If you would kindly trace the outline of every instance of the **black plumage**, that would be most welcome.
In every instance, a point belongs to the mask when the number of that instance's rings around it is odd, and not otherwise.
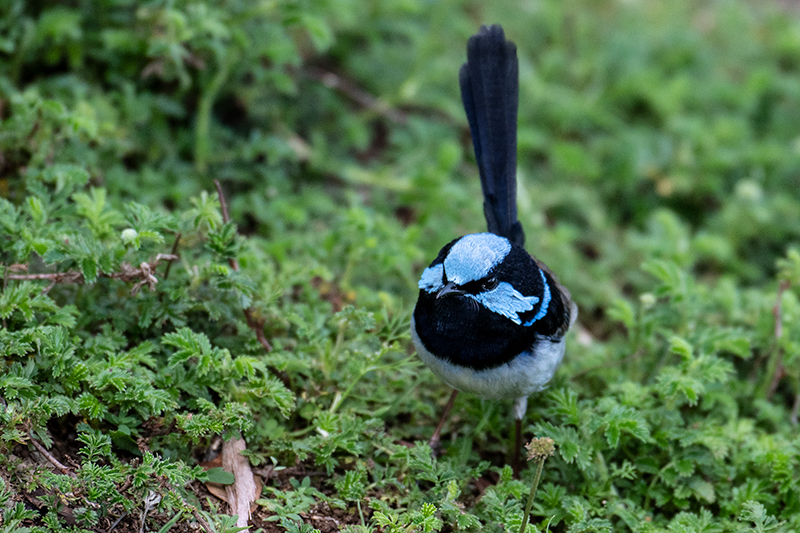
[[[467,62],[460,68],[459,79],[463,103],[470,128],[484,196],[484,212],[490,232],[502,236],[519,245],[524,245],[524,232],[517,218],[516,195],[516,171],[517,125],[519,87],[516,46],[505,38],[502,28],[498,24],[487,27],[483,25],[478,33],[470,38],[467,45]]]

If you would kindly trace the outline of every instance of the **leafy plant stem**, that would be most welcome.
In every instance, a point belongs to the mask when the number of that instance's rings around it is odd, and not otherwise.
[[[208,163],[208,158],[211,150],[209,134],[211,121],[211,113],[213,105],[220,90],[228,76],[230,68],[236,61],[236,57],[225,57],[223,61],[220,61],[220,68],[205,90],[198,106],[195,142],[195,166],[199,173],[205,173]]]
[[[326,361],[325,371],[328,376],[333,369],[332,366],[332,362],[338,360],[338,355],[342,346],[347,325],[347,321],[342,320],[339,324],[335,343]]]
[[[342,402],[350,393],[358,382],[368,373],[377,370],[382,370],[390,367],[394,365],[394,362],[393,364],[378,366],[372,365],[366,368],[361,372],[358,375],[341,394],[337,394],[330,408],[330,413],[334,413]],[[386,349],[383,349],[375,360],[380,360],[387,351]]]
[[[643,508],[649,511],[650,507],[651,495],[650,497],[651,492],[660,478],[665,471],[670,468],[674,465],[674,461],[671,461],[661,469],[658,474],[654,476],[648,488],[645,499],[643,504]]]
[[[351,253],[345,266],[344,272],[341,277],[340,286],[345,290],[349,290],[351,286],[350,281],[352,274],[353,269],[357,262],[357,258],[355,253]]]
[[[167,533],[178,520],[182,517],[182,513],[178,511],[159,531],[159,533]]]

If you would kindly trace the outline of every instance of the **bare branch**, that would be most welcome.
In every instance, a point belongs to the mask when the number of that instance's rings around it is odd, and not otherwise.
[[[21,274],[9,274],[6,279],[15,280],[51,280],[57,283],[83,283],[83,276],[81,272],[72,270],[67,272],[55,273]]]
[[[263,329],[265,325],[265,320],[261,318],[256,317],[252,307],[243,310],[248,325],[254,332],[258,341],[264,348],[268,352],[272,351],[272,346],[266,338]]]
[[[76,477],[73,472],[59,461],[40,443],[35,439],[31,433],[28,433],[29,441],[37,450],[45,458],[58,469],[61,473],[72,477]]]
[[[218,194],[219,202],[220,200],[223,221],[226,225],[230,220],[229,214],[225,197],[222,190],[221,183],[215,179],[214,181]]]
[[[97,276],[105,278],[115,279],[127,282],[136,282],[131,292],[135,296],[145,284],[153,291],[158,281],[154,274],[156,266],[163,261],[170,262],[177,259],[177,255],[169,254],[158,254],[155,260],[148,262],[142,262],[137,269],[128,263],[121,263],[119,272],[106,273],[101,271]],[[66,272],[27,274],[7,274],[6,279],[19,281],[32,280],[47,280],[51,282],[44,290],[45,295],[56,283],[68,283],[81,284],[86,281],[81,271],[71,270]]]
[[[248,307],[243,310],[248,327],[253,331],[257,339],[267,352],[273,351],[271,345],[264,335],[263,329],[265,324],[264,320],[255,316],[254,308]],[[223,222],[227,224],[230,220],[226,200],[219,180],[214,180],[215,185],[218,195],[221,207]],[[230,258],[229,263],[233,271],[239,271],[240,267],[236,258]]]
[[[211,533],[214,531],[209,524],[196,508],[192,506],[192,511],[194,516],[196,520],[200,525],[207,533]]]
[[[129,513],[125,512],[120,517],[115,520],[112,524],[106,531],[106,533],[111,533],[117,526],[128,514]]]
[[[179,232],[176,236],[175,240],[172,247],[171,254],[172,255],[177,257],[177,251],[182,235],[183,234]],[[163,278],[165,281],[168,279],[173,261],[169,261],[166,266]]]

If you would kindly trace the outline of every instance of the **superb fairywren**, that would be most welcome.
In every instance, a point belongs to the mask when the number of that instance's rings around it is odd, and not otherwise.
[[[526,409],[528,395],[544,388],[553,376],[563,357],[565,349],[564,335],[577,317],[577,309],[570,296],[546,266],[524,250],[524,232],[517,218],[516,197],[516,149],[518,94],[518,65],[515,45],[506,39],[500,25],[481,28],[467,43],[467,62],[461,67],[459,79],[463,103],[469,124],[484,197],[484,212],[489,232],[463,236],[447,244],[421,276],[419,297],[411,321],[412,339],[419,355],[438,377],[455,389],[431,441],[431,446],[436,449],[443,424],[458,391],[470,392],[487,399],[513,398],[517,429],[515,462],[518,466],[521,443],[521,422]]]

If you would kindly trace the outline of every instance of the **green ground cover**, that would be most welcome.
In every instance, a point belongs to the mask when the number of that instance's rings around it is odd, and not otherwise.
[[[227,479],[200,466],[223,439],[244,435],[249,461],[265,482],[250,529],[269,531],[518,531],[535,467],[514,481],[506,461],[514,439],[509,404],[460,395],[443,437],[444,454],[434,461],[426,444],[449,392],[415,357],[407,332],[418,276],[444,243],[461,234],[483,230],[479,182],[456,83],[466,40],[483,23],[502,23],[520,55],[519,206],[529,250],[556,270],[582,310],[551,389],[531,398],[525,434],[554,438],[557,453],[546,461],[528,531],[738,532],[800,530],[800,443],[797,425],[800,384],[800,16],[788,7],[733,1],[548,0],[496,3],[414,0],[249,1],[11,0],[0,4],[0,505],[0,531],[235,531],[224,504],[207,491],[205,481]],[[214,181],[224,189],[231,221],[224,220]],[[65,467],[47,461],[40,447]]]

